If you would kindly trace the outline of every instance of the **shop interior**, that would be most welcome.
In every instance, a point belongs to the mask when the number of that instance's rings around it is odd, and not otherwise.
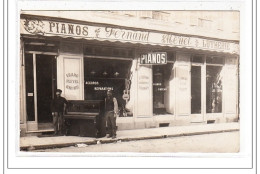
[[[209,113],[221,113],[222,111],[222,73],[223,67],[221,66],[212,66],[208,65],[206,66],[207,72],[206,77],[206,85],[207,83],[206,90],[206,112]]]
[[[127,101],[129,101],[131,95],[129,91],[131,86],[129,83],[131,83],[131,69],[133,57],[133,51],[129,49],[123,48],[118,48],[102,46],[86,46],[84,52],[85,56],[84,61],[84,86],[85,100],[98,100],[102,101],[106,96],[106,91],[109,89],[113,91],[113,95],[117,98],[120,113],[118,117],[132,117],[133,113],[129,112],[125,107]],[[129,95],[128,99],[123,99],[124,94]]]
[[[209,113],[221,113],[222,111],[222,89],[223,91],[222,84],[223,72],[224,58],[218,57],[207,57],[206,60],[206,65],[207,63],[206,70],[206,112]]]
[[[167,90],[169,90],[167,85],[169,82],[172,72],[173,63],[167,63],[169,64],[161,65],[153,65],[153,114],[156,115],[164,115],[171,114],[173,113],[168,113],[166,108],[168,104],[167,103],[167,97],[170,97],[166,95],[169,95]]]

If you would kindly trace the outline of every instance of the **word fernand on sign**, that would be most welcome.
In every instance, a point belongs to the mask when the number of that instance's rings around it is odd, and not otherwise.
[[[140,62],[140,64],[155,64],[153,65],[167,64],[167,53],[165,52],[152,52],[154,53],[149,53],[141,55]]]
[[[59,21],[55,19],[50,20],[40,19],[23,18],[20,20],[21,28],[20,34],[28,34],[48,36],[56,36],[65,37],[82,38],[90,40],[102,40],[116,41],[136,43],[146,44],[151,43],[156,45],[165,46],[184,48],[189,48],[206,50],[231,53],[235,53],[239,54],[239,42],[222,41],[212,40],[191,36],[171,34],[162,33],[145,30],[138,30],[124,29],[120,27],[110,27],[102,26],[90,25]]]

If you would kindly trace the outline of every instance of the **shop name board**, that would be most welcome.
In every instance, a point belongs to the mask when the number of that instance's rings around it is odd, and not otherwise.
[[[239,43],[237,42],[221,41],[201,38],[193,36],[180,35],[174,34],[168,34],[157,32],[153,32],[145,30],[135,29],[126,29],[119,27],[113,27],[101,26],[89,25],[67,22],[63,22],[52,20],[28,19],[20,19],[21,29],[20,34],[40,35],[45,36],[58,36],[66,38],[69,37],[80,39],[95,40],[104,41],[105,40],[114,42],[115,41],[135,43],[156,45],[172,47],[186,48],[190,48],[200,50],[223,52],[235,54],[239,54]]]
[[[140,64],[150,64],[154,65],[167,64],[167,53],[165,52],[156,52],[152,53],[149,53],[141,55],[140,62]]]

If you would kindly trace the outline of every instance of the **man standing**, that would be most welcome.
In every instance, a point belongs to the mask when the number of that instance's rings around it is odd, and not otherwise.
[[[65,98],[61,97],[62,90],[58,89],[56,91],[56,96],[52,101],[51,106],[51,110],[53,118],[54,130],[55,131],[54,134],[56,135],[60,135],[64,134],[62,132],[64,124],[64,120],[63,115],[64,114],[66,109],[66,105],[68,104],[67,100]]]
[[[106,122],[108,129],[109,135],[108,137],[116,138],[116,119],[118,115],[118,104],[116,99],[113,95],[111,90],[108,90],[107,93],[107,97],[105,99],[105,114]]]

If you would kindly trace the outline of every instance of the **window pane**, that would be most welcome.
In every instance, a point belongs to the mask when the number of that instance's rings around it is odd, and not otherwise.
[[[221,113],[222,111],[222,74],[223,67],[221,66],[206,66],[206,72],[207,70],[206,79],[206,101],[207,101],[206,105],[207,109],[207,113]]]

